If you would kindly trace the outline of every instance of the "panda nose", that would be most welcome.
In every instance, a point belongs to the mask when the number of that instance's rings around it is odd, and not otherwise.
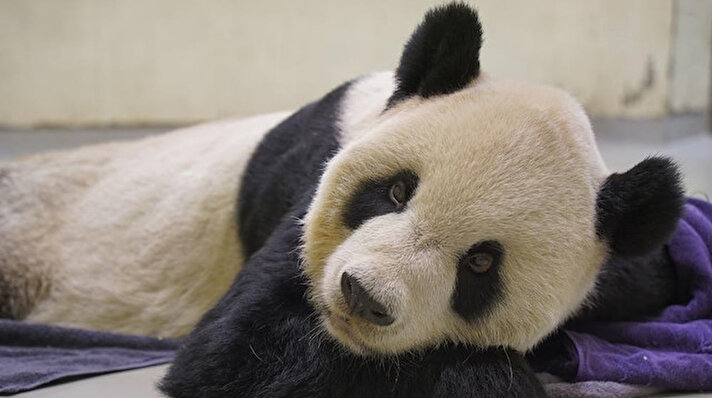
[[[387,326],[394,322],[394,318],[388,314],[386,307],[371,297],[362,285],[355,278],[344,272],[341,278],[341,290],[352,315],[356,315],[368,321],[380,326]]]

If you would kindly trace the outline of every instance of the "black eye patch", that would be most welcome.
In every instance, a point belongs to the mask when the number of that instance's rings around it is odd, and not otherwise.
[[[366,221],[374,217],[390,213],[403,211],[406,207],[407,202],[413,195],[418,185],[419,180],[417,175],[410,171],[402,171],[388,178],[379,180],[369,180],[363,183],[352,197],[344,214],[344,221],[347,226],[352,229],[356,229]],[[404,198],[403,204],[399,204],[393,201],[393,192],[391,188],[395,185],[398,185],[398,197]],[[399,191],[405,187],[405,192]]]
[[[451,302],[453,310],[466,320],[470,321],[481,315],[486,311],[501,297],[502,293],[500,270],[500,265],[504,256],[504,248],[499,242],[490,240],[476,243],[459,259],[455,287]],[[479,267],[482,257],[492,261],[487,268]]]

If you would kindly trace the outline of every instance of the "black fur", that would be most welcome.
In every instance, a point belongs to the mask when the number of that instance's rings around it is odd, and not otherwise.
[[[337,88],[318,101],[307,105],[281,123],[268,133],[259,145],[247,166],[241,185],[241,192],[238,202],[239,232],[248,256],[257,251],[263,244],[287,212],[297,203],[313,193],[321,175],[324,164],[334,155],[339,148],[337,122],[340,104],[351,82],[348,82]]]
[[[542,388],[521,355],[510,350],[498,349],[477,350],[463,346],[448,345],[393,357],[358,357],[345,350],[319,328],[317,315],[306,299],[307,283],[299,268],[300,221],[308,209],[325,162],[338,150],[337,114],[348,82],[320,100],[305,107],[272,130],[258,147],[249,164],[242,183],[238,208],[240,233],[249,257],[243,269],[229,290],[201,320],[185,342],[160,387],[171,397],[209,398],[246,397],[488,397],[509,396],[544,397]],[[452,92],[462,88],[478,75],[481,29],[475,12],[465,5],[453,4],[429,12],[406,47],[397,74],[398,86],[388,106],[412,95],[427,97]],[[599,234],[610,241],[614,251],[629,254],[640,253],[655,245],[645,243],[647,238],[659,243],[669,235],[671,218],[679,214],[679,181],[674,167],[652,158],[623,175],[614,175],[606,183],[599,196]],[[359,206],[358,195],[350,215],[344,215],[348,225],[356,227],[366,219],[381,214],[380,207]],[[373,203],[368,192],[364,203]],[[637,238],[628,238],[632,231]],[[461,312],[474,313],[466,308]]]
[[[376,358],[356,357],[340,348],[326,334],[318,334],[315,315],[305,299],[306,283],[298,270],[298,254],[294,249],[299,243],[300,229],[295,218],[302,216],[309,202],[304,200],[295,211],[287,215],[262,248],[253,255],[229,291],[201,321],[188,338],[161,384],[161,389],[170,396],[177,398],[290,397],[329,398],[350,397],[357,398],[380,397],[545,397],[542,388],[520,355],[510,350],[493,349],[478,351],[464,347],[448,346],[393,358]]]
[[[482,41],[482,30],[476,11],[462,3],[453,3],[430,10],[426,15],[423,21],[417,28],[406,45],[396,72],[397,88],[388,102],[388,108],[406,98],[417,95],[427,98],[432,96],[451,93],[460,90],[477,77],[480,71],[479,54]]]
[[[610,242],[613,255],[602,267],[597,277],[595,290],[575,316],[562,328],[585,329],[586,322],[632,321],[645,319],[656,315],[667,306],[690,300],[679,292],[675,267],[665,244],[681,216],[683,200],[679,173],[674,163],[667,158],[648,158],[627,172],[610,176],[600,191],[598,199],[598,235]],[[539,345],[528,358],[534,369],[551,373],[569,380],[575,378],[576,349],[565,333],[558,332],[552,335]]]
[[[474,319],[486,312],[502,296],[502,285],[499,265],[504,254],[504,250],[498,242],[492,241],[485,241],[473,245],[466,254],[461,257],[458,266],[456,283],[451,302],[453,310],[465,319],[470,320]],[[495,263],[487,272],[480,274],[474,273],[470,268],[467,261],[469,255],[482,250],[490,252],[495,258]]]
[[[677,292],[677,278],[673,262],[668,253],[666,247],[662,246],[642,256],[628,257],[614,256],[604,265],[599,273],[596,283],[596,290],[590,301],[582,310],[577,318],[578,320],[617,321],[633,320],[654,315],[667,306],[686,300]]]
[[[649,157],[625,173],[620,174],[614,173],[604,183],[597,197],[597,232],[600,237],[607,240],[614,255],[621,256],[634,256],[646,254],[665,243],[672,233],[681,214],[684,201],[680,175],[677,167],[671,159],[660,157]]]
[[[677,288],[677,278],[674,265],[665,246],[661,246],[644,255],[632,257],[613,256],[602,268],[597,279],[595,292],[578,312],[576,316],[563,326],[562,329],[586,330],[587,322],[607,322],[643,320],[656,315],[667,306],[688,302],[689,298],[679,292]],[[573,380],[576,375],[578,361],[576,348],[566,333],[558,331],[540,343],[526,358],[537,372],[547,372],[561,377],[565,380]]]
[[[405,207],[397,207],[389,198],[389,192],[390,188],[395,182],[400,180],[405,183],[408,201],[412,197],[417,187],[419,179],[415,173],[408,171],[403,171],[389,178],[381,180],[371,180],[364,182],[351,199],[344,215],[345,224],[350,228],[355,230],[364,222],[374,217],[390,213],[403,211]]]
[[[306,299],[307,282],[301,274],[299,264],[300,228],[299,221],[306,213],[325,163],[338,148],[336,115],[346,86],[342,86],[317,103],[310,104],[272,130],[255,152],[245,175],[239,205],[242,222],[239,226],[250,256],[235,282],[214,308],[206,314],[186,340],[160,387],[168,396],[193,398],[276,397],[468,397],[515,396],[544,397],[542,388],[521,355],[511,350],[493,349],[478,351],[472,348],[451,345],[396,357],[357,357],[339,346],[334,340],[319,328],[317,315]]]

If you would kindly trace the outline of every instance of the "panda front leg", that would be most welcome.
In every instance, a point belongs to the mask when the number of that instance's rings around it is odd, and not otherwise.
[[[161,385],[162,390],[171,397],[225,398],[230,397],[403,397],[478,397],[511,396],[543,397],[544,393],[534,375],[520,355],[512,350],[491,349],[483,350],[446,344],[434,349],[394,356],[359,356],[351,353],[334,341],[323,329],[314,311],[305,298],[307,283],[300,272],[298,255],[293,249],[299,242],[299,224],[287,216],[261,249],[250,258],[229,291],[201,321],[188,338]]]

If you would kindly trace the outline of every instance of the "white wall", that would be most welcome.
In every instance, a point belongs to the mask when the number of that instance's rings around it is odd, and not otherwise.
[[[669,106],[671,110],[682,113],[697,112],[710,106],[710,96],[712,92],[710,84],[712,76],[712,0],[677,0],[673,34],[674,41],[671,57],[671,84],[669,98]]]
[[[0,0],[0,125],[28,126],[49,125],[179,124],[233,115],[245,115],[295,107],[315,98],[342,81],[364,72],[394,68],[402,45],[427,8],[439,2],[427,0],[294,1],[152,0]],[[494,75],[547,83],[564,87],[580,98],[594,115],[658,117],[667,114],[671,86],[670,70],[673,48],[699,65],[688,80],[707,79],[707,87],[678,83],[676,94],[686,111],[699,111],[708,106],[710,38],[688,37],[692,51],[674,46],[676,4],[671,0],[483,0],[477,1],[485,31],[482,67]],[[694,4],[709,0],[694,0],[689,6],[707,13],[697,18],[700,32],[712,25],[712,10]]]

